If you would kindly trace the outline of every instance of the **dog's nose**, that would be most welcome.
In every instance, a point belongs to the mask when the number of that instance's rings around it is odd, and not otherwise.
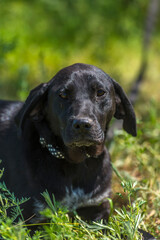
[[[73,121],[73,125],[72,126],[74,130],[79,131],[88,131],[92,126],[92,120],[88,119],[74,119]]]

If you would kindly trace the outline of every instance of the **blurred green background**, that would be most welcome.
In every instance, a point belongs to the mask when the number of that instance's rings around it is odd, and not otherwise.
[[[116,1],[110,0],[15,0],[0,0],[0,98],[15,99],[19,99],[23,100],[27,97],[29,90],[38,84],[50,80],[55,74],[61,68],[77,62],[81,62],[95,65],[101,68],[121,83],[125,90],[127,90],[136,77],[141,64],[143,52],[142,53],[146,18],[150,1],[146,0],[118,0]],[[160,85],[159,81],[160,53],[160,23],[159,17],[152,35],[152,40],[150,45],[147,71],[145,76],[145,80],[141,88],[141,94],[145,97],[159,99],[159,93]]]

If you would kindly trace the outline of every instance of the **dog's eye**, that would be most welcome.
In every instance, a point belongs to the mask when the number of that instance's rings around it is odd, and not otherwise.
[[[68,97],[68,95],[66,91],[61,91],[59,94],[60,97],[64,99],[67,99]]]
[[[100,97],[104,95],[105,93],[106,92],[102,89],[99,89],[97,92],[97,96]]]

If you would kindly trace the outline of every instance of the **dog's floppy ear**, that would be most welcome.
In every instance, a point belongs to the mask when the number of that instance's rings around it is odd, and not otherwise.
[[[48,91],[47,91],[51,83],[49,82],[47,83],[43,83],[38,86],[32,90],[31,91],[29,95],[24,103],[24,104],[18,113],[15,117],[15,121],[18,127],[22,130],[24,125],[25,120],[27,117],[38,118],[38,114],[41,109],[42,109],[44,100],[45,100],[46,96]]]
[[[123,127],[125,131],[126,131],[133,136],[135,136],[137,135],[136,126],[136,119],[133,107],[122,88],[116,81],[112,79],[112,81],[114,86],[116,97],[115,95],[116,101],[116,109],[114,117],[118,119],[123,119]]]

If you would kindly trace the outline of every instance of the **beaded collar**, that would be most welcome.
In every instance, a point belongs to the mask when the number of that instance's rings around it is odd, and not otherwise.
[[[65,156],[62,151],[60,151],[58,146],[57,146],[54,148],[52,144],[47,144],[45,139],[42,137],[40,137],[39,141],[43,148],[44,148],[46,147],[52,156],[53,156],[59,159],[64,159],[65,157]],[[88,158],[92,157],[87,153],[86,156]]]
[[[47,144],[45,139],[42,137],[40,137],[40,141],[39,139],[41,145],[45,148],[46,147],[51,154],[52,155],[57,158],[60,159],[64,159],[65,157],[63,153],[59,150],[58,146],[55,147],[55,148],[51,145],[53,144]]]

